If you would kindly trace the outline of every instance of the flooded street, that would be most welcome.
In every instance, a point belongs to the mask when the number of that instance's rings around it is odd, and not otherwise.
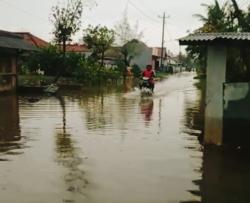
[[[203,150],[199,140],[203,130],[201,92],[194,84],[194,73],[184,73],[171,76],[166,80],[157,84],[154,97],[142,100],[138,91],[124,92],[124,90],[112,90],[108,87],[103,90],[75,91],[66,91],[55,97],[45,97],[37,96],[32,98],[25,96],[1,95],[0,100],[0,202],[7,203],[123,203],[175,203],[216,202],[220,203],[241,202],[245,203],[250,201],[247,196],[250,186],[250,166],[249,157],[243,152],[233,152],[226,156],[223,150],[210,148]]]

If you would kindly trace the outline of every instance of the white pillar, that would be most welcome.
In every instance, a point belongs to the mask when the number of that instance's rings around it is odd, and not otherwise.
[[[226,79],[226,65],[227,51],[226,47],[222,46],[208,46],[207,71],[206,97],[205,120],[205,144],[212,144],[221,145],[223,141],[223,84]]]

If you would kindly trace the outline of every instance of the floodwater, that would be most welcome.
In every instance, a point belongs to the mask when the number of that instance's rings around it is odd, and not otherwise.
[[[203,129],[203,115],[202,92],[196,87],[193,73],[184,73],[171,76],[166,80],[157,84],[154,97],[141,99],[138,91],[134,91],[128,82],[124,88],[113,89],[107,86],[101,89],[66,91],[62,91],[57,97],[0,95],[0,203],[7,203],[171,203],[196,203],[201,202],[224,203],[237,202],[244,203],[250,202],[248,195],[250,191],[250,167],[249,156],[240,150],[219,149],[211,147],[203,149],[200,143]]]

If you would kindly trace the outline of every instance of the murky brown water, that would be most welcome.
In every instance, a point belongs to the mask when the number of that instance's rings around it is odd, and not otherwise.
[[[146,203],[231,202],[248,202],[247,193],[250,178],[248,158],[234,154],[233,158],[238,159],[238,165],[234,166],[234,159],[228,161],[223,150],[206,149],[203,151],[198,139],[202,129],[202,115],[200,111],[200,99],[201,93],[194,85],[193,74],[186,73],[173,76],[157,85],[154,98],[142,100],[137,91],[126,93],[119,90],[112,90],[107,87],[102,90],[76,91],[64,91],[57,97],[34,97],[6,95],[0,97],[0,202],[8,203]],[[245,184],[239,188],[230,186],[241,181]],[[232,173],[234,182],[230,182]],[[220,181],[226,181],[225,185]],[[126,91],[131,88],[125,87]]]

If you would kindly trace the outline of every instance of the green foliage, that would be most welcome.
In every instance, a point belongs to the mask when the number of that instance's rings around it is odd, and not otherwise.
[[[77,53],[67,53],[66,57],[65,58],[65,67],[66,67],[65,71],[63,75],[68,77],[72,77],[74,72],[77,70],[79,62],[82,61],[87,60],[84,55]]]
[[[142,73],[140,72],[142,72],[139,66],[135,64],[135,65],[132,66],[132,70],[134,77],[138,77],[137,78],[141,77]]]
[[[27,70],[32,73],[33,73],[40,69],[40,70],[44,71],[45,75],[52,75],[50,76],[56,75],[56,74],[58,70],[62,65],[63,63],[63,59],[57,48],[53,46],[49,46],[51,47],[44,48],[37,52],[32,53],[32,54],[27,57],[24,58],[24,66],[27,73]]]
[[[121,75],[120,74],[119,70],[118,70],[114,68],[107,68],[102,66],[98,63],[94,63],[90,61],[85,59],[86,60],[80,60],[76,69],[73,75],[77,80],[78,81],[85,84],[95,84],[112,79],[110,80],[115,80],[119,79]]]
[[[62,72],[62,76],[64,76],[71,77],[73,73],[76,69],[80,60],[85,59],[85,56],[77,53],[68,53],[64,59],[62,55],[58,50],[58,48],[54,46],[49,46],[51,47],[41,49],[39,52],[35,52],[30,55],[29,56],[29,57],[24,58],[23,72],[27,72],[34,73],[38,71],[39,69],[44,72],[45,75],[50,76],[56,76],[59,70],[64,66],[66,67],[64,71]]]
[[[69,0],[66,6],[65,7],[61,7],[58,5],[53,7],[52,10],[52,18],[51,20],[54,26],[54,30],[53,33],[55,37],[55,41],[59,44],[63,43],[63,51],[65,55],[65,51],[66,43],[67,41],[71,41],[71,36],[76,33],[80,29],[81,19],[83,7],[82,0]]]
[[[232,20],[232,8],[228,5],[230,4],[225,4],[222,6],[220,6],[217,0],[215,0],[214,4],[209,5],[205,4],[202,5],[206,8],[207,13],[206,16],[204,16],[197,14],[193,16],[195,16],[199,18],[204,24],[203,25],[199,30],[199,31],[204,32],[216,32],[233,31],[237,28],[235,28],[235,24]]]
[[[37,73],[38,69],[43,70],[46,76],[56,76],[59,68],[60,69],[64,64],[66,68],[62,75],[66,77],[73,77],[79,82],[87,84],[94,84],[101,81],[106,81],[110,79],[113,80],[117,80],[122,75],[119,69],[115,66],[110,68],[101,66],[100,64],[80,54],[74,53],[67,53],[64,59],[56,47],[51,46],[43,49],[39,52],[35,52],[28,57],[23,59],[24,60],[23,73]]]
[[[250,32],[250,8],[246,11],[240,9],[236,1],[237,0],[229,0],[221,6],[220,5],[217,0],[215,0],[214,4],[208,5],[204,4],[207,12],[205,16],[199,15],[194,15],[197,17],[203,22],[203,26],[194,32],[237,32],[241,31]],[[237,80],[242,81],[242,80],[247,81],[246,80],[250,81],[250,52],[248,48],[241,48],[239,52],[234,48],[230,48],[228,51],[228,55],[229,55],[227,64],[228,64],[227,81]],[[188,46],[186,50],[190,59],[193,59],[195,64],[197,68],[198,74],[205,75],[206,59],[206,48],[203,46]]]
[[[127,71],[127,66],[124,62],[123,60],[118,60],[118,62],[117,60],[115,64],[117,67],[117,69],[120,73],[122,75],[125,77],[126,77]]]
[[[91,48],[93,51],[93,57],[98,60],[99,59],[101,59],[101,64],[103,67],[104,55],[105,51],[109,48],[110,48],[114,41],[114,31],[110,29],[109,30],[106,26],[100,27],[102,26],[96,26],[94,27],[89,25],[89,26],[85,31],[85,35],[83,38],[84,42],[88,45],[88,48]]]
[[[123,56],[123,60],[126,65],[126,66],[130,66],[130,63],[132,59],[139,55],[140,55],[143,50],[145,46],[143,43],[135,39],[132,40],[123,45],[121,49],[121,52]]]

